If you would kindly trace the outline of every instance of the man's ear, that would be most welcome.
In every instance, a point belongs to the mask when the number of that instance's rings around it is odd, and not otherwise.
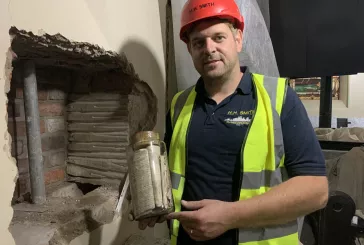
[[[243,41],[243,34],[241,30],[239,28],[236,32],[235,36],[235,40],[237,47],[237,52],[241,52],[242,51]]]

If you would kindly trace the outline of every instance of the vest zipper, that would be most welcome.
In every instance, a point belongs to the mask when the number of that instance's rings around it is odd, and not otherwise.
[[[245,147],[246,142],[251,126],[253,123],[258,105],[258,99],[256,99],[256,103],[254,107],[254,112],[246,133],[244,139],[240,153],[241,157],[241,159],[243,159],[243,154],[242,154]],[[242,184],[243,173],[239,172],[239,181],[237,193],[238,193],[236,199],[235,197],[235,201],[239,201],[240,196],[240,192]],[[237,229],[236,232],[236,239],[235,244],[238,244],[239,242],[239,229]],[[255,96],[258,97],[256,87],[254,82],[252,82]],[[243,166],[244,164],[244,162],[241,160],[242,162]]]
[[[186,160],[185,167],[185,175],[184,173],[185,181],[186,184],[187,180],[187,174],[188,158],[188,135],[190,127],[194,112],[195,104],[195,100],[194,103],[191,114],[191,117],[189,121],[186,133],[186,137],[185,142],[186,142],[185,149],[185,155],[186,159],[184,160]],[[184,191],[185,190],[183,190],[181,198],[182,198]]]
[[[254,112],[246,133],[244,138],[240,154],[242,155],[239,157],[243,158],[243,154],[242,154],[245,147],[246,142],[248,135],[250,131],[251,126],[253,123],[255,116],[258,105],[258,101],[256,98],[256,103],[254,107]],[[242,182],[242,178],[243,174],[240,173],[240,178],[239,185],[238,194],[236,198],[236,201],[240,200],[239,199],[240,193]],[[256,96],[256,97],[258,96],[257,93],[256,87],[254,81],[253,83],[254,93]],[[244,165],[243,159],[242,161],[243,165]]]

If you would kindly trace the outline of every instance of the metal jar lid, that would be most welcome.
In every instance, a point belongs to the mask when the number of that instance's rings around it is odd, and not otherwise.
[[[133,144],[149,142],[154,141],[159,141],[160,139],[159,134],[157,132],[151,131],[140,131],[135,134],[133,138]]]

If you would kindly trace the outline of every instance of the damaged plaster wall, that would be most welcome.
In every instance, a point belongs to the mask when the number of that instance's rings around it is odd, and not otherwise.
[[[4,110],[0,110],[0,136],[0,146],[2,150],[0,150],[0,158],[2,165],[0,173],[0,192],[2,193],[2,197],[0,200],[0,210],[1,214],[0,227],[0,235],[3,244],[11,245],[15,245],[13,238],[8,229],[11,220],[13,215],[13,210],[10,206],[15,186],[15,180],[17,173],[17,169],[14,160],[11,159],[9,134],[7,132],[7,111],[3,109]],[[8,12],[6,10],[5,2],[1,2],[0,7],[0,16],[2,16],[2,21],[0,21],[0,84],[3,84],[0,87],[0,104],[5,108],[4,106],[7,102],[7,98],[6,94],[10,89],[10,78],[9,76],[11,71],[8,63],[6,63],[7,59],[7,51],[10,45],[10,40],[7,31],[10,17]]]
[[[164,131],[164,120],[165,68],[158,2],[145,0],[129,2],[126,7],[123,1],[93,1],[89,0],[79,1],[53,1],[39,0],[29,1],[14,0],[10,1],[0,1],[0,15],[3,19],[0,23],[0,83],[5,85],[0,87],[0,104],[4,107],[6,103],[6,94],[9,89],[9,83],[5,83],[5,62],[8,48],[10,44],[8,32],[11,26],[32,31],[36,34],[46,32],[50,34],[60,33],[73,40],[89,42],[101,46],[105,49],[125,53],[142,80],[146,81],[158,98],[158,113],[156,130],[162,135]],[[10,158],[10,147],[6,123],[6,110],[0,110],[0,133],[4,137],[0,137],[2,170],[0,174],[0,189],[2,196],[0,203],[1,216],[0,225],[0,236],[4,245],[15,245],[14,241],[8,229],[13,212],[10,205],[15,185],[17,170],[15,163]],[[114,231],[100,240],[100,244],[120,244],[121,237],[119,227],[125,227],[121,234],[127,234],[138,230],[135,223],[129,225],[125,220],[117,219],[113,223],[98,229],[104,232]],[[148,229],[145,233],[155,236],[164,234],[165,226],[161,225],[155,229]],[[75,244],[89,244],[89,241],[75,241]],[[90,235],[86,232],[83,236],[96,236],[97,232]],[[150,24],[147,28],[146,22]]]

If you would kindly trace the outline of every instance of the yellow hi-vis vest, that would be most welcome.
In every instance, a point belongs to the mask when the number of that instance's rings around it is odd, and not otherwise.
[[[287,79],[270,77],[257,74],[252,74],[252,78],[257,101],[256,108],[243,143],[241,150],[241,169],[242,175],[239,200],[244,200],[264,193],[268,191],[273,187],[280,184],[286,177],[284,165],[284,150],[280,116],[285,97],[287,86]],[[185,181],[185,168],[187,161],[187,137],[190,123],[192,116],[196,95],[195,86],[189,88],[176,94],[172,100],[171,111],[171,116],[173,131],[169,153],[169,166],[171,174],[173,198],[176,212],[181,211],[181,200],[183,193]],[[286,224],[263,228],[245,229],[239,229],[238,242],[239,245],[294,245],[298,244],[298,230],[297,221]],[[171,244],[176,245],[179,228],[179,220],[171,220]]]

